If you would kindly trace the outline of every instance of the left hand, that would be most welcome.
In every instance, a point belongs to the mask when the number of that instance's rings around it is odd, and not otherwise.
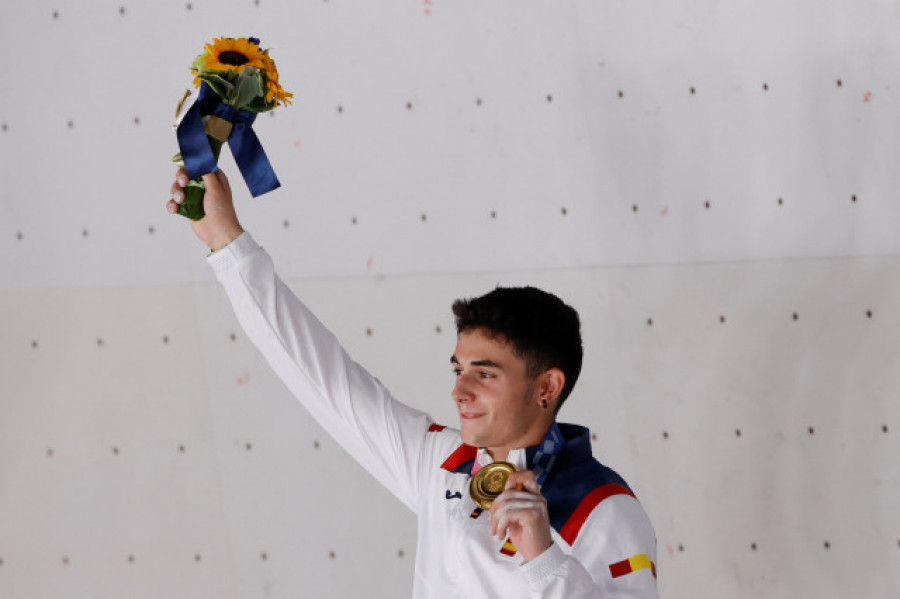
[[[502,540],[509,539],[527,562],[537,557],[552,545],[553,541],[550,530],[549,517],[546,499],[542,495],[533,471],[519,471],[511,474],[507,482],[505,491],[493,502],[490,511],[491,534]]]

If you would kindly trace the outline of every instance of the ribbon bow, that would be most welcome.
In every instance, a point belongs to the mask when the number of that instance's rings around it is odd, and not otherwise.
[[[188,110],[177,128],[177,137],[185,167],[190,178],[194,179],[218,170],[216,159],[209,145],[203,121],[204,116],[215,116],[232,123],[232,128],[227,140],[237,165],[253,197],[261,195],[279,187],[279,182],[256,135],[251,128],[257,113],[245,110],[239,110],[222,102],[220,98],[206,82],[202,82],[198,98]]]

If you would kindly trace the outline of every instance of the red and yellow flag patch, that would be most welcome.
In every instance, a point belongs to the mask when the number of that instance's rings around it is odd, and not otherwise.
[[[654,577],[656,577],[656,569],[654,563],[650,560],[648,556],[644,554],[640,554],[609,566],[612,577],[615,578],[623,576],[642,569],[650,569]]]
[[[510,540],[508,538],[500,550],[500,553],[506,556],[511,557],[516,556],[517,550]]]

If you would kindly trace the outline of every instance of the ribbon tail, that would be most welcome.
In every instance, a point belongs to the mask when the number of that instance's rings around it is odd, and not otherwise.
[[[238,122],[234,126],[228,141],[238,167],[253,197],[257,197],[281,186],[256,135],[248,123]]]
[[[200,111],[199,102],[195,102],[188,110],[178,127],[176,133],[183,161],[189,177],[195,179],[212,172],[218,170],[217,161],[213,153],[208,140]]]

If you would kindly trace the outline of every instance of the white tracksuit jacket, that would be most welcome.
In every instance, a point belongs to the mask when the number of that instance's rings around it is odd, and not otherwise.
[[[501,553],[503,543],[490,535],[487,515],[473,517],[474,506],[467,489],[473,460],[489,464],[489,454],[462,444],[458,431],[437,426],[427,415],[395,400],[379,381],[350,359],[338,342],[277,276],[271,258],[246,232],[228,246],[207,258],[228,294],[241,325],[283,381],[310,413],[362,466],[418,515],[418,535],[413,598],[417,599],[580,598],[658,598],[656,582],[656,542],[653,528],[644,511],[620,477],[591,458],[587,429],[561,424],[566,443],[541,489],[548,501],[554,544],[539,557],[524,565],[521,556]],[[511,450],[508,459],[521,468],[529,467],[526,449]]]

